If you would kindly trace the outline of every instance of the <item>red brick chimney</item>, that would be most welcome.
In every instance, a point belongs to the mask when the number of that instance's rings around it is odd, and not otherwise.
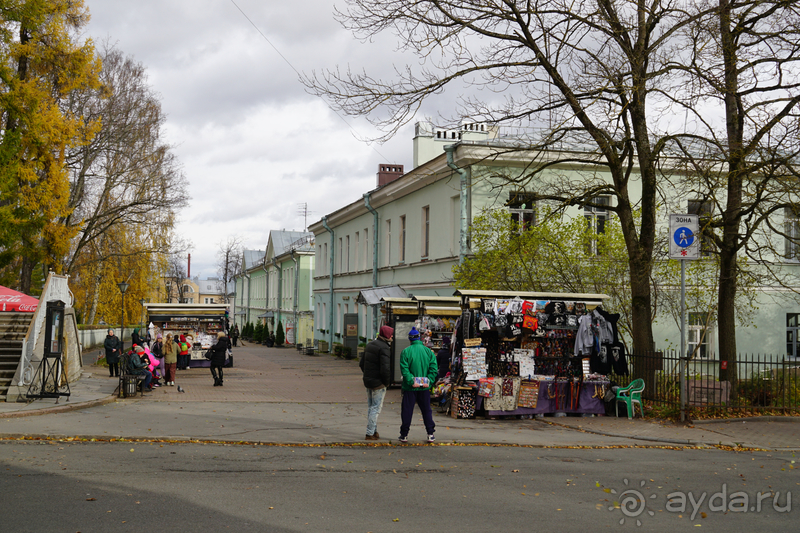
[[[403,165],[393,164],[380,164],[378,173],[377,174],[377,186],[382,187],[401,177],[404,174]]]

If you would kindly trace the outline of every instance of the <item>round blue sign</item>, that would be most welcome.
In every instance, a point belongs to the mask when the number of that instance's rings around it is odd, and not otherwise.
[[[673,236],[674,241],[677,246],[684,248],[691,246],[694,241],[694,236],[692,230],[686,227],[679,227],[675,232]]]

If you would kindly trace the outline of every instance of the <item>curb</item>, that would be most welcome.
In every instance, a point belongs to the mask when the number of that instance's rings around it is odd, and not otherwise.
[[[800,416],[764,415],[766,416],[759,416],[739,418],[717,419],[692,420],[691,425],[713,424],[717,424],[735,422],[761,421],[772,422],[800,423]]]
[[[111,394],[110,396],[103,398],[81,402],[62,405],[54,407],[47,407],[39,409],[32,409],[28,410],[4,413],[0,413],[0,419],[7,418],[17,418],[65,412],[104,405],[113,402],[118,398],[117,394]]]
[[[763,448],[755,446],[743,446],[738,443],[726,441],[710,442],[695,441],[690,439],[676,439],[642,436],[620,434],[576,427],[555,422],[547,421],[545,423],[572,430],[610,437],[627,439],[640,440],[648,442],[658,442],[686,446],[690,446],[712,448],[724,447],[735,448],[743,450],[763,449],[773,451],[789,451],[797,449],[784,447],[776,448]]]

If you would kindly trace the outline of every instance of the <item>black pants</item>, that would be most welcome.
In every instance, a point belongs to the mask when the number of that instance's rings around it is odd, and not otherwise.
[[[119,363],[109,363],[109,367],[110,377],[119,377]]]
[[[212,364],[211,368],[210,366],[211,373],[213,377],[215,382],[217,382],[222,383],[223,379],[223,367],[221,366],[216,366]]]

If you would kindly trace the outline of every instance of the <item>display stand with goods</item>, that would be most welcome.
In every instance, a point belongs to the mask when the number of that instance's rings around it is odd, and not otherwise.
[[[150,335],[154,340],[159,333],[165,338],[170,332],[176,340],[183,334],[191,346],[189,367],[210,367],[210,361],[205,358],[205,354],[217,341],[217,333],[221,331],[227,334],[225,327],[225,320],[228,304],[180,304],[146,303],[144,305],[147,315]],[[225,366],[229,366],[230,359]]]
[[[605,414],[603,398],[609,385],[607,374],[627,375],[627,365],[623,346],[619,339],[616,324],[619,317],[602,309],[602,303],[609,297],[603,294],[564,294],[461,290],[455,293],[461,300],[461,315],[455,328],[457,333],[451,365],[454,370],[451,397],[448,406],[451,416],[462,417],[479,413],[489,417],[578,414]]]

